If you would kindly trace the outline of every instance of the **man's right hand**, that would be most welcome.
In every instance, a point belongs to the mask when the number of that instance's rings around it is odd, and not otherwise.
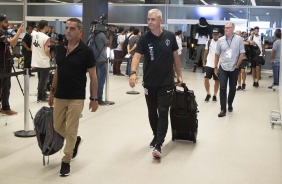
[[[54,94],[51,94],[50,92],[49,97],[48,104],[51,108],[54,104]]]
[[[129,83],[129,84],[131,88],[135,87],[136,83],[137,85],[138,79],[138,78],[136,74],[132,74],[131,76],[130,74]]]

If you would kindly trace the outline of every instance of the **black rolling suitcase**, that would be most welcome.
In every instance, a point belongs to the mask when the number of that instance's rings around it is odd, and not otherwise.
[[[183,83],[182,86],[184,90],[183,91],[176,89],[176,86],[174,89],[170,111],[170,116],[172,132],[172,140],[189,140],[194,142],[195,144],[197,137],[198,127],[197,112],[198,114],[197,104],[194,93],[193,91],[188,89],[185,83]]]

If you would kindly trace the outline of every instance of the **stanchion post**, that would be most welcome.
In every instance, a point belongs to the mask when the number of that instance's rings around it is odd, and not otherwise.
[[[24,130],[21,130],[14,133],[16,137],[32,137],[36,136],[36,134],[34,130],[29,130],[29,69],[27,69],[29,68],[25,69],[24,82]]]

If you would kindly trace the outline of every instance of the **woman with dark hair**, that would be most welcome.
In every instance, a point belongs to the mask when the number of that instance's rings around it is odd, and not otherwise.
[[[196,48],[196,58],[194,64],[194,68],[193,72],[195,72],[197,67],[198,66],[202,66],[202,62],[201,64],[200,61],[203,60],[203,56],[205,49],[205,45],[207,41],[211,38],[211,27],[203,16],[199,19],[199,23],[195,26],[194,33],[194,37],[197,41]],[[204,66],[202,69],[204,73]]]

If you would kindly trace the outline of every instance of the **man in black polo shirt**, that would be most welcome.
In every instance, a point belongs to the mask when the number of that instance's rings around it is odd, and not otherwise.
[[[172,95],[172,88],[174,85],[174,77],[173,64],[174,64],[177,75],[178,86],[182,84],[182,76],[180,68],[180,60],[178,54],[178,47],[175,35],[174,33],[161,29],[162,17],[162,12],[157,9],[151,9],[148,13],[147,22],[150,30],[141,36],[137,45],[136,51],[132,61],[132,65],[131,69],[129,82],[131,87],[134,87],[137,82],[136,70],[140,62],[141,55],[144,55],[143,74],[143,83],[148,111],[150,124],[154,135],[152,142],[150,143],[150,147],[155,147],[153,151],[153,155],[156,159],[161,157],[161,147],[164,141],[168,127],[168,112]]]
[[[77,135],[80,115],[83,109],[86,90],[86,73],[89,72],[90,84],[93,90],[91,96],[94,98],[90,98],[89,108],[94,112],[98,109],[97,94],[97,82],[95,62],[93,51],[80,40],[79,36],[82,30],[82,23],[79,19],[71,18],[66,21],[66,32],[65,30],[66,41],[57,46],[57,50],[56,61],[57,67],[55,71],[49,98],[49,105],[54,107],[54,129],[67,140],[64,150],[64,156],[62,159],[62,163],[60,173],[61,176],[68,176],[70,173],[70,161],[77,156],[77,153],[79,146],[82,142],[82,138]]]

